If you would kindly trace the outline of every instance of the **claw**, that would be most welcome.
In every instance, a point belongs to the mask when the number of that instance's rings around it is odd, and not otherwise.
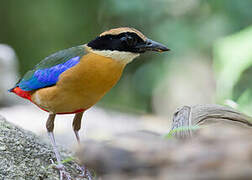
[[[82,172],[81,173],[79,176],[79,177],[86,178],[89,180],[92,180],[92,176],[88,169],[84,166],[81,166],[77,165],[77,169]]]
[[[64,180],[64,178],[67,180],[72,180],[72,179],[69,173],[65,170],[65,166],[62,164],[56,164],[51,158],[50,160],[52,164],[55,169],[59,170],[60,176],[60,180]]]
[[[66,178],[66,180],[72,180],[72,179],[69,173],[67,172],[63,169],[64,170],[59,170],[60,172],[60,180],[64,180],[62,179]]]

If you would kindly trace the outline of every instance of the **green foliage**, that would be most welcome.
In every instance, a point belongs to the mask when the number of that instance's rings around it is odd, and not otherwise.
[[[79,0],[71,1],[67,0],[21,1],[1,1],[0,12],[0,42],[8,44],[13,47],[16,51],[20,61],[20,71],[22,75],[41,60],[50,54],[60,50],[88,42],[98,34],[103,31],[113,27],[126,26],[134,27],[140,30],[150,38],[167,45],[171,50],[171,52],[162,54],[149,53],[139,58],[128,66],[119,84],[102,100],[101,104],[110,107],[118,107],[121,109],[132,109],[136,111],[152,112],[152,94],[159,81],[169,75],[176,76],[176,74],[169,74],[167,71],[171,61],[180,59],[180,57],[189,57],[192,53],[207,57],[204,59],[211,59],[212,47],[216,40],[237,32],[252,24],[252,0],[214,0],[210,1],[204,0],[183,0],[179,1],[171,0],[96,0],[89,1]],[[242,91],[238,88],[235,88],[238,94]],[[230,77],[225,75],[227,83]],[[224,98],[231,97],[229,95]]]
[[[252,25],[244,30],[241,31],[233,35],[227,37],[217,42],[214,48],[214,66],[216,71],[217,85],[217,100],[222,104],[226,99],[230,99],[238,104],[238,108],[248,114],[252,115],[252,78],[251,80],[252,72],[252,67],[251,69],[252,61]]]

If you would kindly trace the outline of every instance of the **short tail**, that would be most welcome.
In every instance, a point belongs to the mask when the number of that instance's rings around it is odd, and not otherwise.
[[[20,88],[20,87],[17,86],[13,88],[8,90],[10,92],[12,92],[21,97],[25,99],[27,99],[36,105],[43,110],[47,112],[49,111],[45,109],[44,108],[38,105],[34,102],[32,101],[31,96],[31,92],[33,91],[25,91]]]
[[[25,91],[20,88],[17,86],[13,88],[8,90],[10,92],[12,92],[21,97],[27,99],[31,101],[31,96],[30,92],[32,91]]]
[[[15,93],[15,88],[19,87],[18,86],[18,84],[21,80],[20,78],[13,88],[9,89],[8,92],[12,92]]]
[[[17,87],[14,87],[10,89],[9,88],[8,92],[14,92],[14,89]]]

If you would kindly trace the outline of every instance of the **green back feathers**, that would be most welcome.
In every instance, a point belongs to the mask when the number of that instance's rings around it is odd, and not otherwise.
[[[81,46],[78,46],[63,50],[57,52],[47,57],[35,66],[32,70],[28,71],[20,81],[15,85],[18,86],[23,90],[26,91],[30,91],[50,86],[56,84],[61,73],[74,66],[79,63],[80,60],[82,56],[86,54],[85,49],[83,45],[79,45]]]
[[[55,66],[59,64],[62,64],[74,57],[78,56],[81,57],[86,54],[85,50],[83,45],[79,45],[81,46],[78,46],[62,50],[59,51],[53,54],[52,54],[44,59],[34,67],[35,68],[31,70],[26,73],[21,80],[27,80],[31,78],[36,70],[40,70],[48,68]]]
[[[61,64],[69,60],[74,57],[78,56],[82,57],[85,53],[85,50],[83,45],[78,46],[74,47],[59,51],[47,57],[35,66],[35,69],[43,69],[52,67],[58,64]]]

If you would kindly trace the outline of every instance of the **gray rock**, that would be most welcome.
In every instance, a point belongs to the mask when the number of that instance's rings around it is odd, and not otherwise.
[[[22,129],[8,122],[0,115],[0,179],[9,180],[17,179],[20,180],[29,180],[33,179],[37,180],[46,179],[50,180],[59,179],[59,175],[58,171],[51,166],[50,158],[56,161],[52,148],[50,144],[39,137],[28,131]],[[77,164],[72,161],[70,162],[64,163],[68,172],[70,173],[72,177],[76,177],[79,173],[76,168]],[[67,158],[72,157],[72,154],[68,151],[60,147],[60,152],[63,159]]]

